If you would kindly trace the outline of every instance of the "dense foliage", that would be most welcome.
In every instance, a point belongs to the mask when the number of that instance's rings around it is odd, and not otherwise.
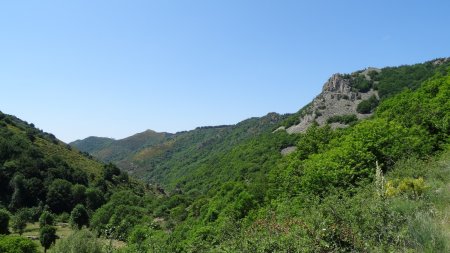
[[[130,251],[144,248],[150,252],[162,249],[169,252],[298,252],[397,251],[426,249],[442,252],[448,249],[444,234],[426,208],[433,199],[423,199],[432,195],[427,185],[430,180],[437,180],[433,174],[421,178],[406,176],[407,167],[400,165],[414,160],[420,165],[422,160],[445,148],[449,138],[450,114],[450,76],[438,71],[435,76],[414,90],[406,90],[382,101],[373,118],[361,121],[346,129],[334,130],[328,127],[313,126],[306,133],[291,136],[281,132],[268,132],[234,146],[230,151],[203,160],[183,176],[177,192],[161,202],[160,207],[165,206],[164,211],[153,210],[152,215],[164,220],[164,226],[135,227],[128,239]],[[285,157],[281,156],[279,150],[296,142],[297,151]],[[430,242],[419,236],[417,231],[435,239]],[[425,231],[427,222],[431,222],[431,231]],[[421,166],[414,166],[414,170],[421,171]],[[391,179],[394,172],[400,179]],[[202,191],[205,184],[209,190]],[[377,163],[380,169],[376,174]],[[383,182],[374,184],[374,180]],[[150,249],[145,245],[154,245]],[[420,218],[413,213],[420,213]],[[385,181],[384,172],[389,183]]]
[[[370,88],[379,89],[380,100],[376,97],[370,98],[361,110],[374,112],[373,117],[358,121],[356,115],[341,115],[333,118],[323,127],[315,124],[304,133],[290,135],[283,131],[273,131],[294,118],[275,114],[247,120],[234,126],[205,127],[165,137],[143,148],[141,139],[129,142],[127,148],[134,151],[123,155],[118,162],[122,166],[134,170],[153,184],[143,189],[113,164],[101,165],[100,170],[77,167],[81,163],[67,162],[67,154],[91,161],[46,135],[27,135],[34,128],[10,116],[2,114],[0,132],[0,174],[1,204],[17,218],[21,212],[27,212],[36,219],[40,216],[42,234],[49,233],[55,217],[52,212],[67,217],[77,230],[70,236],[58,241],[51,251],[56,252],[111,252],[113,239],[127,243],[117,252],[449,252],[448,234],[450,230],[444,226],[448,214],[450,190],[450,70],[447,62],[428,63],[369,72],[372,81],[355,77],[352,87],[360,91]],[[50,155],[49,148],[66,150],[64,156]],[[350,125],[343,129],[332,129],[332,122]],[[280,151],[288,147],[295,151],[283,156]],[[53,242],[42,239],[43,246],[49,247]],[[108,240],[110,247],[105,247],[100,240]],[[8,211],[3,211],[7,220],[11,215]]]
[[[15,236],[1,236],[0,234],[0,252],[9,253],[37,253],[39,252],[36,244],[32,241],[23,237]]]

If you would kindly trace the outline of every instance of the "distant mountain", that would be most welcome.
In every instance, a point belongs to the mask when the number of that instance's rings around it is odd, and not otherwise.
[[[251,118],[234,125],[213,126],[199,127],[193,130],[181,132],[175,134],[161,133],[157,133],[150,130],[121,140],[111,142],[108,138],[91,137],[69,144],[84,152],[88,152],[99,159],[106,162],[113,162],[123,169],[140,178],[144,178],[150,182],[162,184],[170,188],[174,188],[183,176],[190,173],[200,161],[212,159],[213,155],[230,151],[233,147],[263,133],[270,133],[282,121],[287,117],[274,113],[270,113],[262,118]],[[97,149],[89,151],[92,146],[100,147]]]
[[[105,162],[112,162],[119,161],[131,153],[135,152],[140,149],[150,146],[156,145],[173,135],[168,133],[160,133],[150,130],[145,131],[120,140],[116,140],[109,138],[91,136],[85,139],[75,141],[69,144],[70,145],[84,152],[88,152],[97,158]]]

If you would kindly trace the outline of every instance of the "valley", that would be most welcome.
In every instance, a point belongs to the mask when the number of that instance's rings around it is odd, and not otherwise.
[[[234,125],[206,126],[178,133],[160,133],[150,130],[119,140],[93,136],[67,144],[60,141],[53,135],[38,129],[32,124],[8,114],[0,113],[0,225],[7,223],[0,228],[0,251],[11,252],[13,247],[23,247],[23,252],[37,252],[43,249],[54,252],[167,252],[446,252],[450,250],[448,210],[450,191],[450,58],[443,58],[422,63],[377,69],[369,68],[348,74],[336,74],[326,81],[320,94],[311,102],[294,114],[269,113],[261,118],[251,118]],[[43,235],[56,227],[60,238],[47,243]],[[26,238],[30,231],[40,239],[40,245]],[[71,230],[62,236],[60,224],[66,224]]]

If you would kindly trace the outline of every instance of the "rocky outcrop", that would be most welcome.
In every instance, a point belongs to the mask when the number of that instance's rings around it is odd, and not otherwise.
[[[378,96],[378,92],[372,89],[362,92],[354,87],[354,79],[363,77],[365,80],[370,81],[370,71],[380,71],[379,69],[371,68],[350,75],[334,74],[323,86],[322,92],[318,95],[306,109],[304,114],[300,118],[300,123],[289,127],[285,130],[289,133],[298,133],[306,131],[315,121],[320,125],[325,125],[328,119],[333,116],[354,115],[359,119],[368,118],[372,114],[361,114],[357,112],[357,107],[360,102],[369,98],[374,95]],[[332,128],[346,127],[346,124],[338,123],[331,123]]]

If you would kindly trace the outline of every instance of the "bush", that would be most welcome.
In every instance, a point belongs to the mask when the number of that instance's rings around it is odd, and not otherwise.
[[[5,253],[37,253],[39,252],[37,246],[34,242],[29,239],[23,237],[17,236],[0,236],[0,252]]]
[[[376,96],[374,95],[369,98],[369,99],[361,101],[358,105],[356,110],[357,110],[358,113],[364,114],[368,114],[372,112],[377,107],[379,102]]]
[[[85,253],[102,253],[102,245],[98,239],[89,231],[85,229],[83,229],[74,232],[69,236],[58,241],[55,245],[50,251],[52,253],[64,253],[68,252]]]
[[[343,124],[348,125],[357,121],[359,120],[355,114],[349,114],[347,115],[337,115],[331,116],[331,117],[327,119],[327,124],[335,123],[339,123]]]

